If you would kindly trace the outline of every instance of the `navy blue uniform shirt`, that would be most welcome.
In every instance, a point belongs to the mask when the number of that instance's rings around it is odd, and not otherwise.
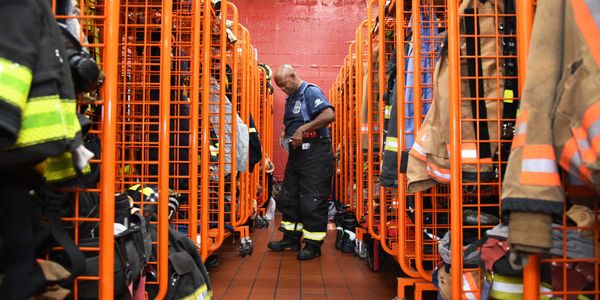
[[[286,129],[285,134],[286,137],[291,137],[299,127],[305,123],[302,112],[302,95],[301,91],[304,90],[304,100],[307,106],[307,113],[312,121],[325,108],[333,108],[319,87],[313,85],[306,87],[307,82],[303,81],[297,91],[292,95],[286,98],[284,119],[283,121]],[[318,130],[317,131],[320,137],[327,137],[328,133],[327,126]]]

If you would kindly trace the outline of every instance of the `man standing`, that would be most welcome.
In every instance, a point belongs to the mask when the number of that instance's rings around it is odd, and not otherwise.
[[[289,96],[286,99],[284,121],[284,129],[281,135],[281,145],[289,151],[288,161],[286,167],[281,191],[277,197],[277,206],[283,214],[280,230],[284,233],[282,240],[269,242],[268,246],[271,250],[278,251],[289,249],[296,251],[300,249],[300,239],[304,238],[305,247],[298,253],[298,260],[307,260],[321,255],[320,247],[326,236],[328,206],[326,200],[331,188],[331,180],[333,173],[333,158],[331,146],[331,140],[327,126],[335,120],[334,110],[319,87],[302,80],[297,76],[293,67],[287,64],[281,66],[276,73],[274,79],[278,87]]]

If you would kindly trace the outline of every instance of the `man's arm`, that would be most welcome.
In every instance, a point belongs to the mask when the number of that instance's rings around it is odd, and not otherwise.
[[[322,110],[317,116],[314,120],[299,127],[291,138],[292,146],[295,148],[302,146],[302,140],[304,132],[314,131],[321,128],[325,127],[334,121],[335,121],[335,117],[334,110],[330,107]]]

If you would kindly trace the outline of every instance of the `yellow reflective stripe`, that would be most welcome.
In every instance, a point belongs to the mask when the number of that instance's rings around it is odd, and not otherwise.
[[[288,231],[301,231],[303,228],[303,224],[301,223],[297,223],[285,221],[282,221],[281,223],[281,227]]]
[[[211,157],[212,156],[218,156],[218,144],[217,142],[216,146],[211,145],[209,146],[210,150]]]
[[[390,136],[386,137],[386,138],[384,150],[388,151],[397,152],[398,152],[398,139],[395,137],[388,137]]]
[[[306,239],[308,239],[316,241],[322,241],[325,239],[326,233],[327,232],[311,232],[304,229],[303,230],[303,237]]]
[[[486,276],[487,281],[492,283],[492,284],[489,296],[495,299],[511,299],[519,297],[522,298],[523,290],[523,282],[522,278],[513,277],[500,275],[496,274],[492,274],[488,272]],[[540,288],[540,293],[548,293],[552,291],[545,283],[541,283]],[[546,295],[540,295],[540,299],[551,299]]]
[[[503,101],[506,103],[513,103],[514,99],[514,91],[509,89],[506,89],[504,92],[504,97]]]
[[[63,104],[57,94],[52,96],[48,96],[29,99],[24,111],[22,126],[16,143],[14,147],[23,147],[41,143],[75,137],[73,132],[80,124],[75,125],[74,122],[78,122],[75,115],[75,102]],[[68,117],[63,112],[63,106],[69,109],[73,109],[73,113]]]
[[[77,117],[76,108],[76,100],[63,100],[61,101],[62,111],[67,131],[67,138],[72,139],[76,136],[77,132],[81,131],[80,123]]]
[[[196,290],[192,293],[181,298],[183,300],[210,300],[212,297],[212,292],[207,290],[209,289],[208,288],[206,284],[204,284],[201,286]]]
[[[140,185],[141,184],[136,184],[132,186],[128,189],[131,190],[135,191],[139,189]]]
[[[47,163],[44,172],[44,176],[48,182],[54,182],[76,177],[77,175],[73,164],[72,155],[70,152],[66,152],[56,157],[51,157],[47,159]]]
[[[257,129],[253,127],[249,128],[249,133],[257,133]]]
[[[31,85],[32,77],[32,71],[28,68],[22,65],[13,62],[4,58],[0,57],[0,98],[6,102],[18,108],[23,111],[27,103],[27,99]]]
[[[390,105],[386,105],[385,108],[384,112],[385,116],[385,119],[389,119],[391,115],[392,106]]]

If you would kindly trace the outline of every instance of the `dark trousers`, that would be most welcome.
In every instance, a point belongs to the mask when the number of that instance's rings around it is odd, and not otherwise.
[[[327,226],[327,217],[328,211],[327,198],[330,193],[333,173],[333,157],[330,139],[322,139],[318,138],[305,141],[310,143],[310,148],[305,150],[299,149],[290,149],[282,185],[282,189],[277,198],[277,207],[283,214],[283,221],[303,224],[303,229],[310,232],[326,232]]]

